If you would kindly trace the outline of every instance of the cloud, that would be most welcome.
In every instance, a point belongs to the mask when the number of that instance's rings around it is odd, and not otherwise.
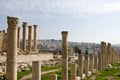
[[[40,17],[40,15],[47,15],[47,17],[50,17],[56,15],[66,16],[75,17],[81,17],[95,15],[102,15],[111,13],[120,12],[120,1],[118,0],[113,0],[115,1],[111,0],[33,0],[35,1],[31,0],[1,0],[0,3],[0,15],[7,15],[14,16],[18,16],[24,19],[24,17],[26,17],[30,19],[32,16],[34,19]]]

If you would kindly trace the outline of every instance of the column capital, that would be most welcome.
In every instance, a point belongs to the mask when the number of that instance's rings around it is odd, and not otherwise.
[[[3,31],[0,31],[0,33],[3,33]]]
[[[33,25],[34,27],[38,27],[38,25]]]
[[[109,43],[107,44],[111,46],[111,43]]]
[[[9,28],[10,27],[16,27],[18,25],[18,21],[19,19],[15,17],[11,17],[7,16],[7,21],[8,25],[11,25],[7,27]]]
[[[68,33],[68,31],[62,31],[62,35],[67,35]]]
[[[27,22],[23,22],[23,24],[27,24]]]
[[[17,28],[20,29],[20,27]]]
[[[3,33],[5,33],[5,30],[3,30]]]
[[[29,25],[28,28],[32,28],[33,27]]]

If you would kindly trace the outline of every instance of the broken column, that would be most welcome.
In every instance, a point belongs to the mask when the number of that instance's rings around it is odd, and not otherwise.
[[[6,70],[7,68],[6,75],[6,80],[17,80],[17,34],[18,22],[18,18],[12,17],[7,17],[8,29],[8,36],[7,51],[7,66]]]
[[[85,66],[84,65],[85,69],[85,74],[87,78],[89,76],[88,71],[89,73],[89,56],[88,51],[86,51],[85,58],[85,64],[84,62]]]
[[[90,55],[90,69],[91,73],[94,73],[94,54],[92,52]]]
[[[50,80],[57,80],[57,74],[51,74],[50,76]]]
[[[83,55],[80,51],[80,53],[78,53],[78,76],[80,76],[82,80],[83,78]]]
[[[26,32],[27,22],[23,22],[23,26],[22,24],[23,30],[23,32],[22,35],[23,33],[22,38],[22,50],[25,51],[26,51]]]
[[[20,27],[18,27],[18,31],[17,35],[18,33],[17,38],[18,36],[17,41],[17,48],[20,48]]]
[[[41,80],[41,62],[39,61],[33,61],[32,64],[32,80]]]
[[[37,25],[34,25],[34,49],[36,52],[37,48]]]
[[[76,65],[77,64],[73,63],[71,65],[71,80],[76,80]]]
[[[32,26],[28,26],[28,51],[31,51],[32,49]]]
[[[68,32],[67,31],[63,31],[62,34],[62,80],[68,80],[68,47],[67,40]]]

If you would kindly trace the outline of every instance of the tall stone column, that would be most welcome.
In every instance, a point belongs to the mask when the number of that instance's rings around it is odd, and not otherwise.
[[[90,69],[91,73],[94,73],[94,54],[90,54]]]
[[[86,52],[85,59],[85,67],[84,65],[85,69],[85,74],[87,78],[89,75],[88,73],[89,69],[89,56],[88,52]]]
[[[41,62],[39,61],[33,61],[32,64],[33,65],[32,68],[32,80],[41,80]]]
[[[78,57],[78,76],[82,77],[80,78],[83,79],[83,54],[82,53],[80,54],[79,52]]]
[[[28,51],[31,51],[32,49],[32,26],[28,26]]]
[[[102,54],[100,50],[98,52],[98,62],[99,60],[98,66],[98,70],[102,70]]]
[[[98,60],[98,56],[97,52],[95,52],[94,57],[94,66],[95,72],[98,72],[98,62],[99,64]]]
[[[17,48],[20,48],[20,27],[18,27],[18,31],[17,35],[18,33],[17,38],[18,36],[17,44]]]
[[[108,59],[107,57],[108,63],[109,64],[111,64],[111,45],[112,44],[108,43],[107,48],[107,55]]]
[[[34,49],[36,52],[37,48],[37,25],[34,25]]]
[[[73,63],[71,65],[71,80],[75,80],[76,78],[76,65],[77,64]]]
[[[6,80],[17,80],[17,34],[18,22],[18,18],[12,17],[7,17],[8,29],[8,36],[7,51],[7,66],[6,70],[7,68],[6,75]]]
[[[22,27],[23,27],[23,31],[22,35],[23,33],[22,38],[22,50],[25,51],[26,51],[26,32],[27,22],[23,22]]]
[[[51,74],[50,76],[50,80],[57,80],[57,74]]]
[[[0,31],[0,51],[2,51],[3,39],[3,31]]]
[[[107,58],[106,47],[106,43],[105,42],[101,42],[101,47],[102,59],[102,69],[105,69],[106,67],[107,62]]]
[[[62,80],[68,80],[68,47],[67,40],[68,32],[67,31],[63,31],[62,34]]]

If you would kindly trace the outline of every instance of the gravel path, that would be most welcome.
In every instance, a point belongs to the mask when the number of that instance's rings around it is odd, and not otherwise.
[[[21,80],[26,80],[32,78],[32,73],[31,73],[27,75],[22,78]],[[41,73],[42,75],[45,74],[58,71],[60,70],[58,69],[54,70],[52,70],[43,72]]]

